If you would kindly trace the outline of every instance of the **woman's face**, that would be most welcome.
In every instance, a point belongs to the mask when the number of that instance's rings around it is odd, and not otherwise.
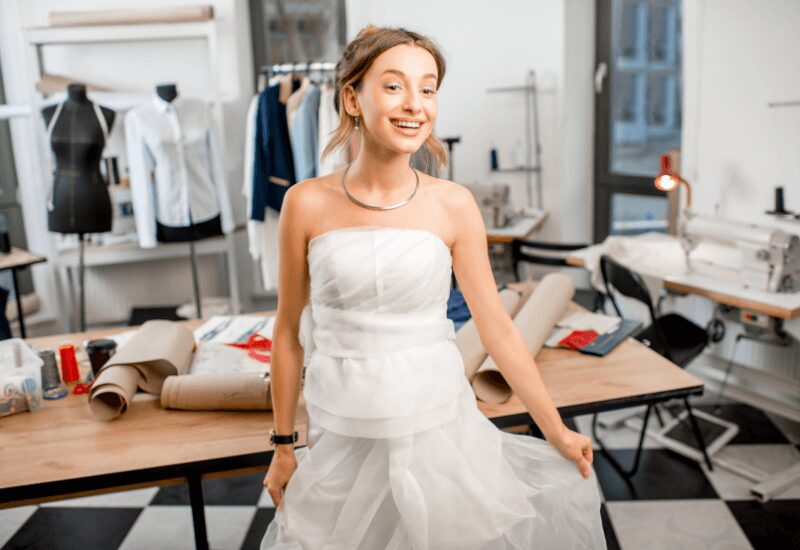
[[[361,130],[365,138],[399,153],[414,153],[420,148],[432,132],[438,110],[436,93],[437,79],[437,67],[433,56],[425,48],[404,44],[390,48],[377,57],[365,74],[360,87],[355,94],[347,94],[347,110],[349,114],[360,117]]]

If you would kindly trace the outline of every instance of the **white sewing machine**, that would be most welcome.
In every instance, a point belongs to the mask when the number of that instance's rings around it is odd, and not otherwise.
[[[773,292],[800,292],[800,236],[778,229],[685,212],[680,229],[681,240],[687,255],[687,260],[690,270],[737,282],[744,287]]]

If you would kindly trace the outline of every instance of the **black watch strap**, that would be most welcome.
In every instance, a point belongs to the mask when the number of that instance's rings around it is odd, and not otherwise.
[[[298,439],[298,432],[296,431],[291,435],[280,435],[276,434],[274,429],[270,429],[270,444],[274,445],[281,444],[291,444],[295,443]]]

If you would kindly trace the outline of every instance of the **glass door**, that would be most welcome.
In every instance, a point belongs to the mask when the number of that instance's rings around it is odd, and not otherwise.
[[[649,231],[666,232],[669,226],[667,196],[653,186],[653,178],[658,172],[660,154],[680,148],[682,83],[681,76],[681,47],[680,0],[598,0],[596,30],[597,64],[595,78],[596,105],[595,146],[595,206],[594,239],[599,242],[609,235],[631,235]]]

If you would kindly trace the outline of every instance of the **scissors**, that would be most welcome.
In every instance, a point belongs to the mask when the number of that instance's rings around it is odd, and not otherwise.
[[[250,335],[246,342],[241,342],[227,343],[227,345],[248,351],[248,357],[263,363],[271,363],[271,358],[272,340],[260,334],[256,333]]]
[[[79,383],[76,384],[72,391],[73,394],[86,394],[90,392],[90,389],[93,383],[93,381],[87,384]]]

